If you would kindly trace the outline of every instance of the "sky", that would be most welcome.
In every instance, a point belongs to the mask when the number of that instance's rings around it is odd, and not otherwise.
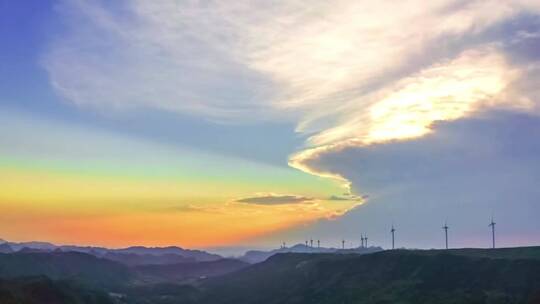
[[[440,248],[444,243],[443,224],[448,223],[450,247],[490,247],[490,220],[495,218],[498,246],[539,245],[540,237],[540,125],[540,4],[536,1],[352,1],[178,1],[0,0],[0,238],[16,241],[40,240],[57,243],[119,247],[135,245],[222,249],[255,247],[268,248],[320,238],[322,246],[358,245],[361,233],[369,236],[370,244],[390,247],[390,226],[396,227],[396,246],[414,248]]]

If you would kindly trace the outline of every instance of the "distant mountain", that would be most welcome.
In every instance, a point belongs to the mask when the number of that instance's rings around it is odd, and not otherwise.
[[[166,247],[148,247],[136,246],[122,249],[109,250],[109,252],[123,253],[127,253],[145,255],[168,255],[175,254],[183,257],[196,259],[194,260],[199,261],[213,261],[218,260],[224,258],[216,254],[212,254],[204,251],[198,250],[193,250],[185,249],[178,247],[174,246]]]
[[[139,276],[147,281],[156,282],[178,282],[196,279],[203,279],[233,272],[244,268],[250,265],[250,264],[234,259],[221,259],[221,260],[202,262],[173,264],[167,265],[146,265],[138,266],[134,268]]]
[[[13,251],[13,250],[7,243],[3,243],[1,244],[0,245],[0,253],[12,253]]]
[[[58,252],[62,252],[57,250],[59,249],[54,250],[40,249],[36,248],[24,247],[23,248],[15,252],[20,253],[41,253]]]
[[[4,245],[5,244],[9,245],[12,249],[14,251],[18,251],[24,248],[43,250],[51,250],[49,251],[55,250],[58,246],[55,245],[47,242],[34,242],[36,241],[28,242],[20,242],[22,243],[8,242],[4,241]]]
[[[137,246],[119,249],[110,249],[102,247],[78,246],[69,245],[59,246],[45,242],[23,242],[19,243],[0,240],[0,253],[19,252],[51,252],[56,251],[85,253],[123,263],[130,266],[148,264],[169,264],[200,261],[214,261],[222,259],[221,255],[213,254],[199,250],[184,249],[176,246],[162,247],[149,247]]]
[[[351,253],[362,254],[378,252],[384,250],[380,247],[369,247],[367,248],[361,247],[349,249],[327,248],[323,247],[315,247],[307,246],[303,244],[296,244],[296,245],[268,251],[262,251],[254,250],[248,251],[242,256],[237,259],[250,263],[258,263],[264,261],[270,257],[276,254],[281,253]]]
[[[58,246],[57,250],[58,249],[64,252],[79,252],[91,254],[95,256],[100,257],[104,255],[112,249],[105,248],[103,247],[85,246],[63,245],[62,246]]]
[[[146,254],[124,253],[113,252],[107,252],[101,256],[106,259],[119,262],[124,264],[128,266],[149,265],[163,265],[183,263],[194,263],[198,261],[193,257],[186,257],[176,254],[166,254],[160,255]]]

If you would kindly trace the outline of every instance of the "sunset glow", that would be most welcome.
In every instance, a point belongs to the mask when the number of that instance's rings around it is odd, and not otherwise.
[[[0,36],[2,40],[0,80],[0,238],[120,247],[132,245],[205,247],[245,245],[272,246],[283,241],[297,242],[320,235],[335,243],[345,238],[355,239],[360,229],[372,229],[380,240],[386,240],[388,222],[401,217],[413,226],[419,222],[411,217],[430,210],[453,215],[468,228],[476,226],[475,216],[488,210],[511,217],[508,221],[527,225],[508,234],[507,240],[522,239],[517,230],[537,240],[538,224],[518,219],[540,197],[527,183],[536,180],[535,128],[538,117],[540,66],[540,6],[537,1],[403,1],[278,1],[274,3],[174,1],[68,1],[45,1],[35,8],[25,4],[0,4]],[[417,247],[429,246],[425,238],[410,240]],[[481,231],[462,245],[474,245],[481,237]],[[463,216],[453,212],[466,206],[472,210]],[[509,198],[511,192],[521,197],[519,202]]]

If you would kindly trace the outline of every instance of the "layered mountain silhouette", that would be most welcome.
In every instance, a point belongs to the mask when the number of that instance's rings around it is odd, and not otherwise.
[[[309,246],[302,244],[297,244],[290,247],[284,247],[268,251],[252,250],[246,252],[243,256],[239,257],[240,260],[250,263],[258,263],[264,261],[270,257],[276,254],[281,253],[339,253],[343,254],[348,253],[364,254],[377,252],[384,250],[380,247],[360,247],[348,249],[331,248],[321,247],[315,247]]]
[[[540,304],[540,247],[529,247],[493,249],[415,250],[381,250],[377,248],[336,249],[320,248],[321,253],[310,247],[300,245],[266,252],[262,251],[248,253],[244,256],[259,258],[271,254],[263,262],[252,264],[236,259],[219,259],[207,261],[184,260],[178,264],[173,258],[167,263],[154,263],[151,257],[148,264],[115,261],[104,256],[113,254],[121,256],[178,256],[186,250],[173,247],[163,249],[136,247],[110,251],[88,249],[91,253],[67,251],[62,246],[33,248],[26,245],[15,252],[0,253],[0,303],[78,303],[153,304],[253,303],[262,304],[287,303],[295,304],[314,303],[362,303],[366,304],[395,303],[411,304],[434,303],[511,303]],[[307,252],[282,252],[287,250]],[[10,251],[4,245],[3,250]]]
[[[60,246],[45,242],[25,242],[19,243],[0,240],[0,253],[25,252],[77,252],[89,254],[100,258],[104,258],[122,263],[131,266],[137,265],[156,264],[189,263],[195,262],[214,261],[222,259],[220,255],[214,254],[199,250],[184,249],[176,246],[164,247],[150,247],[136,246],[119,249],[111,249],[102,247],[70,246]]]
[[[81,286],[79,283],[72,281],[58,281],[52,280],[45,276],[39,276],[35,277],[28,277],[9,279],[0,279],[0,302],[3,304],[51,304],[56,303],[85,304],[114,304],[118,302],[104,291]]]
[[[141,279],[151,282],[183,282],[187,280],[203,280],[207,278],[227,274],[248,267],[250,264],[234,259],[220,259],[222,260],[188,263],[183,263],[163,265],[140,265],[135,267],[134,269]]]

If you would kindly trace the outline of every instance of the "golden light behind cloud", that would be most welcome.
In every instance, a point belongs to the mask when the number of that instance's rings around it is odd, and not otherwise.
[[[455,59],[433,65],[414,75],[402,79],[388,87],[359,99],[359,103],[371,102],[367,108],[356,107],[338,126],[322,132],[310,138],[310,142],[317,147],[302,151],[292,156],[289,165],[312,174],[334,178],[344,182],[344,177],[330,172],[321,172],[309,166],[309,161],[316,159],[322,154],[336,152],[346,147],[366,145],[394,140],[401,140],[418,137],[430,132],[430,126],[437,121],[457,120],[483,108],[507,107],[525,108],[533,106],[525,100],[509,100],[498,97],[505,90],[506,86],[519,76],[519,72],[508,65],[502,56],[490,48],[465,51]],[[343,182],[346,187],[349,183]]]

